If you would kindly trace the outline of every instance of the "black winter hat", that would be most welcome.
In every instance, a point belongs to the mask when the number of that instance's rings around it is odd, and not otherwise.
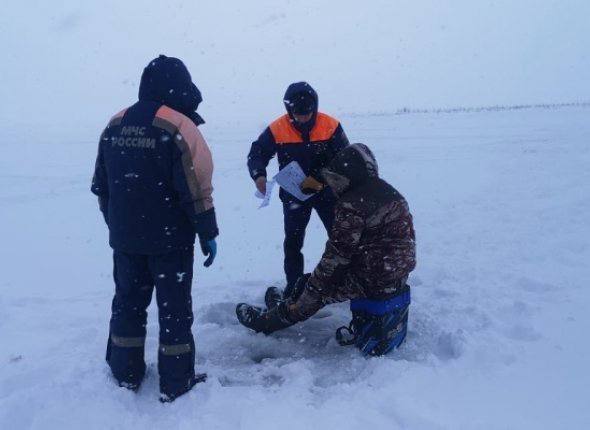
[[[159,102],[191,118],[196,125],[204,124],[204,120],[196,111],[199,105],[202,101],[202,97],[200,91],[192,81],[189,71],[181,60],[173,57],[168,57],[164,55],[160,55],[159,57],[151,61],[144,69],[141,79],[139,90],[139,99]]]
[[[298,82],[291,84],[287,89],[283,101],[287,110],[291,115],[294,114],[303,115],[317,112],[318,106],[318,96],[315,90],[306,82]]]

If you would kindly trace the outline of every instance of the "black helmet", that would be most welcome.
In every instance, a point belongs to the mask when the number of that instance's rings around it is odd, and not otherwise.
[[[306,82],[298,82],[290,85],[285,94],[283,101],[289,114],[303,115],[316,112],[318,108],[318,96],[315,90]]]

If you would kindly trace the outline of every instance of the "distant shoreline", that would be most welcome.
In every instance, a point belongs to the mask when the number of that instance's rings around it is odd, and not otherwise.
[[[401,115],[424,114],[446,114],[469,113],[494,112],[528,110],[536,109],[551,110],[574,107],[585,108],[590,108],[590,101],[583,101],[579,102],[555,103],[524,104],[510,105],[497,105],[473,107],[434,108],[425,109],[404,107],[393,111],[377,111],[362,113],[343,113],[338,116],[343,117],[347,117],[351,118],[372,116],[373,117],[381,117]]]

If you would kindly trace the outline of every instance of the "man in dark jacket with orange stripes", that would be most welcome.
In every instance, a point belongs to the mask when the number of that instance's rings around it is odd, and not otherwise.
[[[284,243],[284,266],[287,282],[287,292],[291,289],[304,271],[304,260],[301,251],[304,241],[306,228],[309,222],[312,210],[315,209],[329,234],[333,223],[335,198],[331,190],[323,182],[320,171],[329,164],[336,154],[350,143],[338,120],[318,111],[318,94],[307,82],[292,83],[288,88],[283,99],[287,113],[271,123],[252,145],[248,157],[248,166],[251,177],[255,181],[258,191],[264,194],[266,190],[267,175],[266,168],[270,160],[277,154],[280,170],[293,161],[297,161],[307,177],[302,186],[302,192],[315,195],[303,202],[281,189],[280,195],[283,205],[285,236]]]
[[[198,127],[204,122],[196,111],[202,98],[182,60],[162,55],[150,62],[144,70],[139,89],[139,100],[113,117],[100,138],[97,161],[91,189],[98,197],[100,207],[109,229],[110,244],[113,249],[115,289],[106,358],[118,385],[137,390],[145,374],[144,349],[146,333],[147,311],[155,286],[160,325],[158,365],[162,401],[170,401],[190,390],[204,375],[195,375],[195,346],[191,329],[193,318],[191,294],[195,236],[198,235],[202,251],[208,258],[204,266],[210,266],[215,256],[218,230],[212,196],[212,178],[213,166],[211,153]]]

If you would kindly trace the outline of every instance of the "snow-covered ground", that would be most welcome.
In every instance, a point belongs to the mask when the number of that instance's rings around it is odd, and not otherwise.
[[[20,0],[3,5],[0,23],[0,233],[0,429],[107,428],[266,429],[348,428],[389,429],[581,429],[590,428],[590,348],[588,341],[590,298],[590,168],[590,51],[587,0],[371,0],[143,1]],[[197,260],[194,290],[199,371],[208,371],[210,380],[170,406],[158,403],[156,366],[157,329],[156,308],[150,308],[147,379],[137,396],[114,386],[103,359],[113,284],[106,230],[89,187],[99,133],[110,115],[134,101],[142,66],[160,53],[183,58],[203,93],[204,130],[216,161],[215,196],[221,232],[217,262],[206,271]],[[250,143],[282,108],[281,97],[289,82],[307,79],[320,93],[320,108],[339,117],[352,140],[365,142],[376,152],[383,175],[407,197],[415,218],[419,262],[411,278],[413,293],[408,341],[399,352],[386,358],[366,360],[333,341],[334,329],[348,321],[347,305],[330,306],[312,320],[267,338],[238,327],[233,308],[238,301],[260,302],[265,286],[282,283],[282,215],[277,196],[269,208],[260,210],[244,163]],[[327,234],[314,217],[305,246],[307,268],[311,269],[321,254]],[[455,107],[583,102],[549,109],[452,111]],[[406,107],[413,111],[441,107],[443,111],[395,115]]]
[[[448,114],[354,115],[340,117],[352,141],[363,141],[375,150],[383,176],[407,197],[415,218],[419,263],[410,280],[413,290],[408,341],[399,351],[385,358],[365,360],[352,349],[338,346],[332,337],[336,328],[349,320],[346,304],[328,307],[312,320],[268,337],[251,333],[236,323],[233,306],[241,300],[261,302],[264,287],[282,280],[282,217],[277,196],[268,209],[259,210],[244,164],[250,141],[261,131],[250,121],[216,122],[202,128],[214,152],[216,203],[221,231],[218,259],[209,270],[197,266],[194,287],[198,370],[209,372],[210,380],[168,406],[157,402],[157,322],[155,306],[150,307],[147,348],[148,375],[137,395],[114,386],[104,360],[110,301],[113,290],[107,234],[89,187],[98,133],[84,132],[85,139],[66,138],[57,129],[28,139],[28,132],[0,134],[0,324],[0,429],[106,428],[259,429],[323,428],[346,429],[475,429],[581,429],[590,427],[589,315],[590,247],[590,107]],[[311,268],[321,254],[326,235],[314,217],[305,246],[307,268]]]

